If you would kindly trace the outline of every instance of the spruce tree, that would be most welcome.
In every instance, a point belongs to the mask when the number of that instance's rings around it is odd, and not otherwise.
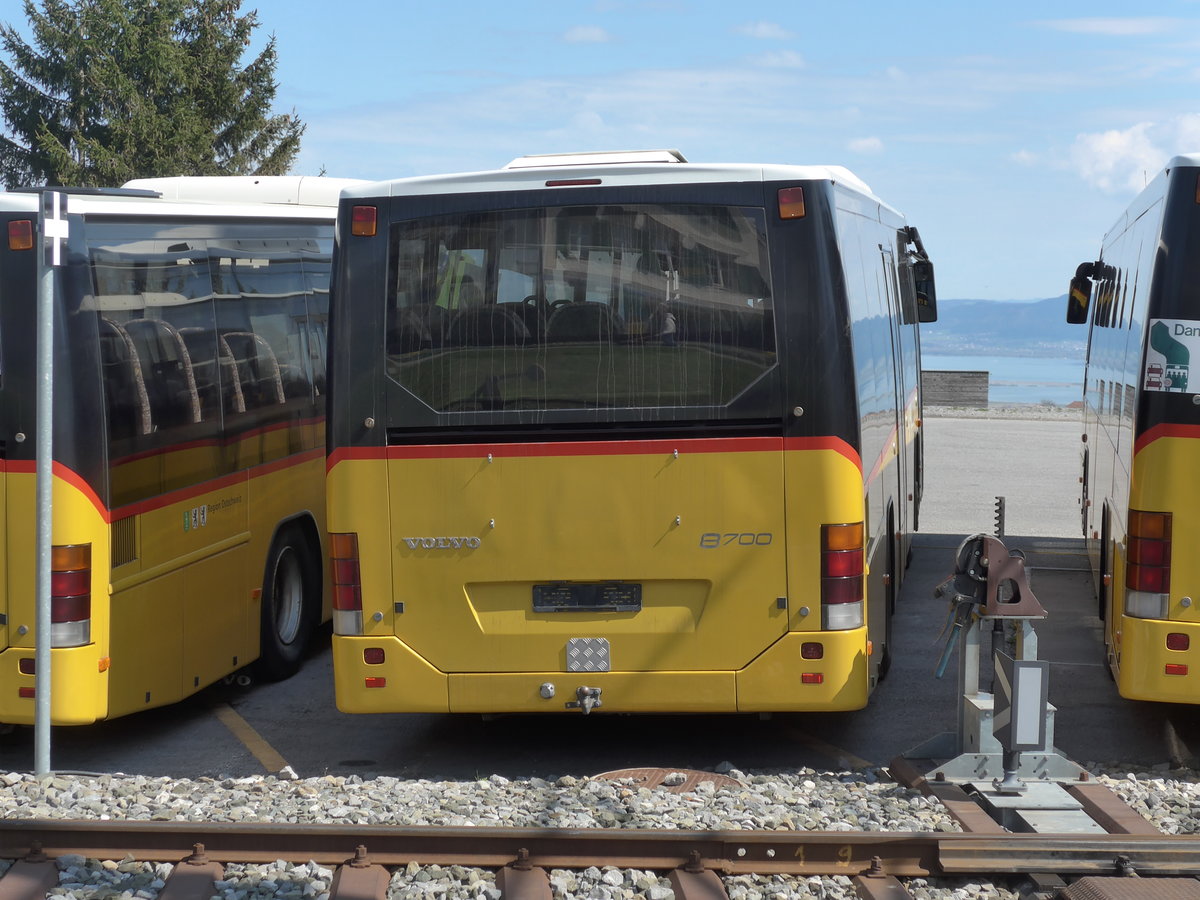
[[[11,24],[0,25],[0,48],[8,60],[0,60],[0,112],[8,129],[0,135],[0,178],[9,186],[39,183],[111,187],[134,177],[228,174],[286,174],[298,151],[304,125],[295,114],[272,114],[277,56],[274,36],[246,66],[240,63],[258,23],[256,13],[240,14],[241,0],[41,0],[23,0],[33,40],[27,44]]]

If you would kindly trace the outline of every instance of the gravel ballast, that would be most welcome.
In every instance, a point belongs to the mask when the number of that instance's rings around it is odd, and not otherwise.
[[[287,770],[277,776],[190,780],[118,775],[56,774],[40,780],[29,773],[0,774],[0,816],[7,818],[66,818],[209,822],[254,822],[413,826],[487,826],[696,830],[959,831],[938,801],[892,783],[884,770],[743,772],[729,765],[718,767],[737,784],[702,781],[692,791],[672,791],[668,782],[653,788],[606,778],[509,779],[496,775],[471,781],[408,780],[389,777],[329,776],[299,779]],[[1200,833],[1200,787],[1192,771],[1132,773],[1094,766],[1094,774],[1167,835]],[[54,895],[74,900],[154,900],[172,867],[129,860],[104,861],[60,858],[60,884]],[[281,861],[267,865],[229,865],[213,896],[222,900],[327,900],[333,871],[315,864],[293,865]],[[578,871],[555,870],[549,874],[554,897],[608,900],[672,900],[667,873],[595,868]],[[493,872],[465,867],[411,865],[392,874],[390,899],[499,900]],[[849,880],[842,877],[731,876],[723,879],[731,899],[812,898],[839,900],[856,896]],[[921,900],[963,900],[1017,897],[1010,886],[969,880],[911,879],[907,889]]]

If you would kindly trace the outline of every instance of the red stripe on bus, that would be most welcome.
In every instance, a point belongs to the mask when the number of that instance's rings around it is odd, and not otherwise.
[[[1158,439],[1167,438],[1200,439],[1200,425],[1168,424],[1159,424],[1149,429],[1136,439],[1134,449],[1135,454],[1141,451]]]
[[[106,523],[133,515],[142,514],[240,483],[320,459],[325,453],[320,447],[264,463],[256,466],[120,507],[108,509],[97,494],[80,475],[59,462],[53,462],[53,475],[84,495],[96,509]],[[35,461],[3,461],[0,470],[8,473],[36,475],[36,465]]]
[[[267,462],[214,479],[196,484],[111,510],[106,517],[108,522],[134,515],[143,514],[237,484],[242,483],[318,459],[323,456],[323,450],[318,448]]]
[[[312,418],[273,424],[219,438],[209,438],[179,443],[137,452],[114,459],[113,464],[123,464],[160,456],[170,453],[206,447],[219,447],[226,448],[235,446],[245,440],[260,437],[271,432],[297,428],[303,428],[321,424],[325,421],[324,417],[312,417]]]
[[[332,470],[339,462],[392,459],[407,460],[481,458],[490,454],[496,458],[519,458],[669,454],[676,450],[694,453],[736,453],[778,451],[832,450],[844,456],[861,471],[862,466],[859,454],[844,440],[831,436],[806,438],[697,438],[680,440],[548,442],[521,444],[443,444],[361,448],[337,448],[327,460],[327,470]]]

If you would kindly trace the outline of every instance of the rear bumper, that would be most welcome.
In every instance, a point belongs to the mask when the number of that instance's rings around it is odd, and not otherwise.
[[[1200,703],[1200,623],[1177,622],[1157,619],[1145,619],[1122,615],[1121,655],[1117,681],[1121,696],[1129,699],[1179,703]],[[1190,649],[1183,651],[1167,650],[1166,640],[1169,633],[1181,633],[1190,637]],[[1187,665],[1187,674],[1166,674],[1167,665]]]
[[[90,644],[82,647],[51,649],[51,723],[55,725],[76,725],[93,723],[107,716],[107,674],[102,673],[96,645]],[[33,648],[10,648],[0,652],[0,722],[7,724],[35,724],[35,697],[22,695],[22,689],[29,691],[36,688],[36,676],[22,674],[19,667],[22,660],[33,660],[35,654]]]
[[[601,689],[601,712],[644,713],[701,712],[714,713],[854,710],[866,705],[869,689],[866,629],[862,628],[842,632],[788,633],[739,671],[612,671],[599,673],[537,672],[503,673],[445,673],[436,669],[394,636],[333,636],[333,655],[337,707],[346,713],[418,712],[491,713],[565,712],[581,686]],[[815,660],[801,658],[801,643],[822,643],[823,658]],[[367,647],[384,650],[384,663],[366,665],[363,652]],[[821,675],[821,683],[803,683],[802,675]],[[553,695],[545,698],[543,685],[553,685]]]

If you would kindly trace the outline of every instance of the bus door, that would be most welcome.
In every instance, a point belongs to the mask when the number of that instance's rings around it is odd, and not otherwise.
[[[906,489],[911,482],[909,444],[915,425],[917,390],[915,364],[910,368],[907,361],[916,357],[915,341],[910,332],[899,288],[895,255],[890,247],[880,245],[882,296],[886,303],[885,313],[891,333],[891,372],[893,431],[884,451],[885,480],[880,540],[870,565],[872,586],[868,591],[868,621],[871,640],[881,642],[890,650],[892,620],[899,583],[901,566],[899,560],[906,549],[898,546],[896,534],[907,534],[911,526],[910,518],[912,493]]]
[[[894,477],[890,479],[887,494],[895,498],[892,532],[908,530],[908,515],[905,488],[909,481],[909,458],[905,449],[909,430],[909,400],[915,403],[916,385],[905,361],[913,351],[909,337],[904,326],[898,287],[895,257],[891,248],[880,246],[881,256],[883,295],[886,301],[886,317],[890,324],[894,430],[885,452],[894,464]]]

